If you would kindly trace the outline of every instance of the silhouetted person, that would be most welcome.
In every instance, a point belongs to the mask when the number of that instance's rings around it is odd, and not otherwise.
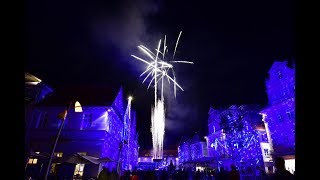
[[[195,178],[193,179],[197,180],[200,180],[201,178],[201,174],[199,169],[198,169],[195,174]]]
[[[289,172],[289,171],[285,169],[285,160],[281,157],[276,157],[274,160],[274,165],[276,169],[274,174],[270,177],[273,177],[270,179],[275,180],[292,180],[294,179],[294,175]]]
[[[109,179],[109,170],[105,167],[103,167],[103,168],[100,172],[98,176],[98,180],[105,180]]]
[[[232,164],[231,166],[231,170],[229,174],[229,176],[230,180],[240,180],[240,174],[238,170],[237,170],[235,165]]]
[[[117,169],[113,169],[111,173],[110,174],[109,178],[111,179],[109,180],[119,180],[119,176],[116,170]]]
[[[229,177],[229,173],[223,168],[225,167],[220,167],[220,170],[217,175],[217,179],[220,180],[227,180]]]

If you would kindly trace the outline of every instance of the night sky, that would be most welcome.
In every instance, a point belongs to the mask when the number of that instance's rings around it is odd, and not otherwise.
[[[178,82],[186,91],[177,91],[177,99],[173,98],[173,87],[166,87],[166,116],[165,149],[176,149],[182,135],[193,135],[197,132],[202,138],[207,132],[207,121],[209,108],[228,107],[233,104],[257,104],[264,106],[267,102],[267,96],[265,92],[265,82],[269,68],[274,61],[289,58],[288,62],[295,58],[295,24],[293,2],[286,0],[278,1],[274,0],[264,1],[251,0],[247,1],[230,0],[224,1],[159,1],[134,0],[90,1],[47,1],[31,0],[26,2],[25,10],[25,70],[35,75],[54,88],[59,86],[77,84],[89,85],[94,84],[113,86],[123,86],[127,95],[132,95],[134,99],[132,106],[137,110],[137,127],[141,149],[152,149],[152,142],[150,128],[151,106],[153,102],[153,88],[147,89],[148,83],[142,84],[143,78],[139,76],[147,66],[131,57],[131,54],[146,58],[136,47],[141,44],[153,49],[157,47],[158,40],[166,35],[169,53],[173,52],[175,43],[180,30],[182,33],[176,53],[176,59],[193,61],[195,65],[185,64],[176,64],[174,68]]]

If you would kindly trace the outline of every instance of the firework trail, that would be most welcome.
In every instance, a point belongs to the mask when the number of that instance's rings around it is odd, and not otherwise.
[[[165,60],[168,49],[166,43],[166,36],[164,36],[163,47],[162,52],[160,49],[162,40],[160,39],[155,53],[143,45],[139,45],[138,47],[149,59],[149,61],[134,55],[130,55],[134,58],[147,64],[146,70],[140,74],[140,77],[147,74],[142,83],[144,83],[150,76],[152,77],[148,85],[148,89],[153,82],[154,90],[154,99],[155,103],[153,108],[152,106],[151,121],[151,127],[153,147],[153,159],[162,159],[163,155],[163,142],[164,138],[165,118],[165,111],[164,100],[163,87],[165,78],[167,79],[168,83],[173,82],[174,90],[174,95],[176,98],[176,87],[183,91],[184,91],[182,87],[176,82],[176,78],[174,72],[172,63],[177,63],[194,64],[190,61],[176,61],[174,60],[178,44],[182,31],[180,31],[178,38],[176,42],[172,58],[172,60],[166,62]],[[161,80],[161,96],[158,100],[157,93],[157,85]]]

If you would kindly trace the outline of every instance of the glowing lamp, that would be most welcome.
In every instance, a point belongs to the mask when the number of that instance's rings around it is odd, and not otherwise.
[[[77,100],[75,103],[75,112],[83,112],[82,109],[81,105]]]

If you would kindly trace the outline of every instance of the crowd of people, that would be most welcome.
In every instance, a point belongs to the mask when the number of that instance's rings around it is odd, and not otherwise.
[[[119,175],[115,169],[111,170],[104,167],[99,173],[97,177],[91,177],[91,180],[241,180],[290,180],[295,179],[295,175],[289,171],[285,169],[285,163],[284,159],[280,157],[276,157],[274,160],[275,173],[266,174],[263,168],[260,168],[260,173],[254,173],[251,171],[247,171],[247,172],[242,169],[239,170],[235,165],[231,164],[229,171],[223,167],[212,169],[207,168],[203,170],[191,168],[183,168],[177,169],[172,163],[166,168],[159,170],[143,170],[125,171],[120,174]],[[65,176],[50,176],[49,179],[63,180],[70,179],[74,180],[78,179],[77,177],[69,178]],[[32,180],[31,176],[27,176],[25,180]],[[88,178],[79,177],[79,179],[86,179]]]
[[[240,177],[240,173],[236,166],[232,164],[230,168],[230,171],[226,170],[222,167],[218,169],[214,170],[206,171],[194,170],[190,168],[184,169],[180,169],[176,170],[175,168],[169,166],[169,168],[160,170],[145,170],[125,171],[120,177],[115,170],[110,172],[106,167],[99,173],[98,180],[159,180],[238,180],[242,179],[259,180],[293,180],[295,176],[285,169],[285,162],[283,158],[275,158],[274,163],[275,169],[276,167],[275,173],[269,174],[261,174],[258,176]]]

